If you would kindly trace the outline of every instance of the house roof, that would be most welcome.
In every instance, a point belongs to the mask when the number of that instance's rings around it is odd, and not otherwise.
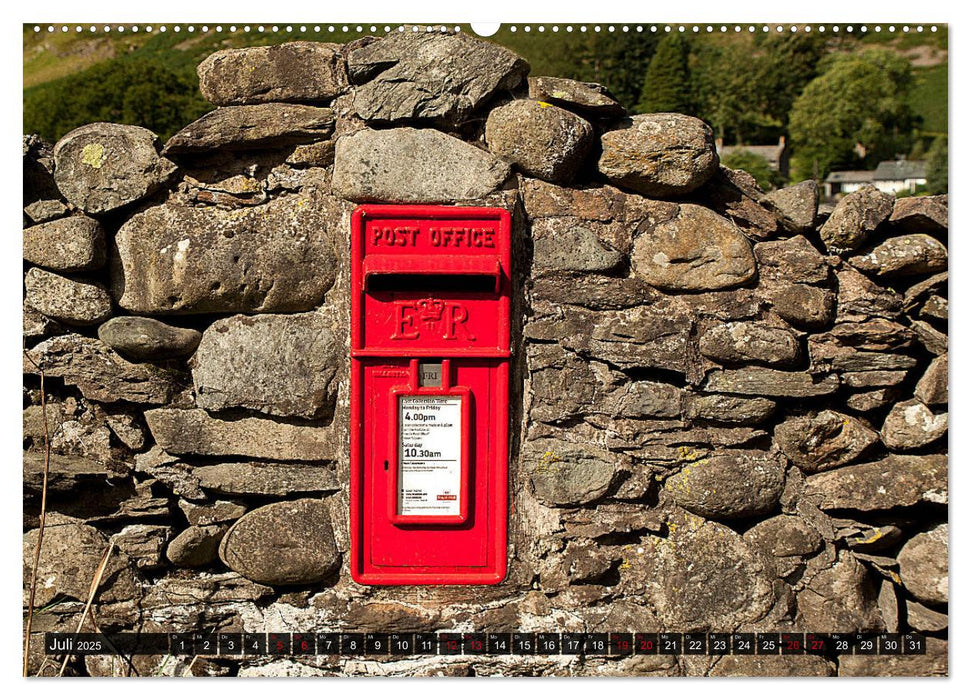
[[[926,177],[926,165],[925,161],[917,161],[900,160],[896,161],[884,161],[879,163],[874,173],[874,180],[898,181],[910,179],[920,179]]]
[[[829,173],[824,182],[837,184],[848,183],[862,183],[873,182],[875,171],[835,171]]]
[[[719,155],[723,156],[735,153],[741,153],[747,151],[759,156],[768,161],[779,160],[785,150],[785,146],[776,144],[774,145],[749,145],[721,146],[718,150]]]

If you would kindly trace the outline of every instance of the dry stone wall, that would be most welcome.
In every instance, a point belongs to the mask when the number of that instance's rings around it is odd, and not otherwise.
[[[844,675],[945,673],[947,625],[947,197],[894,198],[866,187],[823,213],[813,181],[764,194],[748,174],[719,166],[710,127],[681,114],[628,115],[602,86],[529,74],[526,62],[506,49],[465,35],[406,32],[339,45],[310,43],[221,51],[199,65],[200,89],[218,107],[164,143],[140,126],[92,123],[51,144],[24,137],[24,599],[33,569],[46,443],[50,448],[46,524],[39,566],[33,631],[75,628],[103,553],[113,545],[92,616],[102,630],[183,631],[918,631],[929,635],[928,655],[896,658],[659,656],[414,657],[383,661],[321,656],[238,660],[88,657],[68,665],[74,674],[331,675]],[[509,576],[492,587],[365,587],[348,575],[348,271],[350,214],[361,201],[505,206],[514,218],[515,311],[511,419]],[[30,667],[40,668],[39,640]]]

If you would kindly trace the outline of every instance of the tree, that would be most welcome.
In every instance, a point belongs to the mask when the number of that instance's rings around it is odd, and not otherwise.
[[[689,48],[687,40],[681,33],[671,33],[661,40],[646,72],[640,98],[637,109],[641,112],[675,112],[692,113],[691,87],[688,65]]]
[[[947,136],[938,136],[933,142],[927,154],[926,172],[927,176],[927,191],[931,194],[946,194],[948,190],[948,141]]]
[[[212,108],[201,96],[194,72],[178,73],[145,59],[120,58],[98,64],[82,72],[49,82],[24,92],[24,128],[27,133],[37,133],[54,142],[71,130],[84,124],[101,121],[140,125],[152,130],[164,140],[184,126]]]
[[[793,105],[789,121],[789,128],[794,151],[793,162],[797,177],[822,177],[833,168],[862,165],[853,151],[858,144],[866,151],[866,166],[908,151],[916,120],[907,104],[911,81],[910,64],[906,59],[886,49],[872,49],[859,54],[839,54],[827,57],[825,69],[818,77],[811,81]]]
[[[764,191],[775,189],[784,184],[784,179],[779,172],[772,169],[766,159],[751,151],[750,150],[735,151],[720,158],[720,163],[726,167],[737,170],[743,170],[754,177]]]

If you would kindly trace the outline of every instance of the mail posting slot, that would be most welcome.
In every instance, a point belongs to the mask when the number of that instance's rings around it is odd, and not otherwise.
[[[351,573],[355,581],[366,584],[495,584],[506,576],[507,504],[508,382],[510,348],[510,218],[506,210],[490,208],[367,205],[356,208],[352,219],[351,466]]]

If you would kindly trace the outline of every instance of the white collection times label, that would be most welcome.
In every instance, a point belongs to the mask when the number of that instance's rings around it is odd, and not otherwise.
[[[398,515],[430,515],[441,516],[460,515],[461,475],[461,432],[462,398],[458,396],[399,396],[398,437],[399,468],[398,485]]]

